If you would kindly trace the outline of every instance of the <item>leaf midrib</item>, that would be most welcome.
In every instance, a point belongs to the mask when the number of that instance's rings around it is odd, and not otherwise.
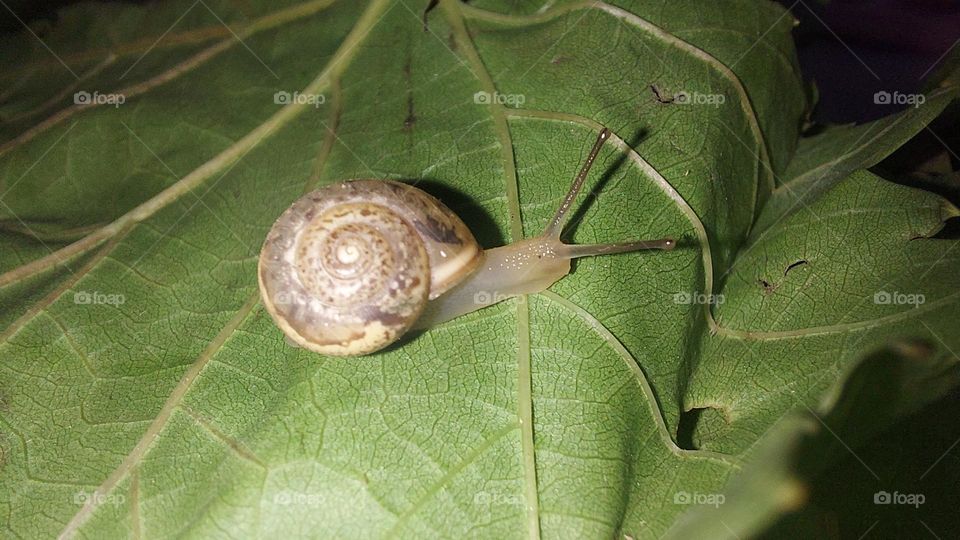
[[[522,461],[524,476],[524,491],[526,502],[527,528],[531,540],[539,540],[541,535],[540,522],[539,491],[536,470],[535,443],[533,430],[532,359],[530,339],[530,317],[528,300],[524,294],[516,301],[517,332],[517,402],[521,436]],[[511,240],[515,242],[523,238],[523,227],[520,208],[519,189],[512,139],[507,122],[505,105],[491,102],[488,106],[494,121],[494,130],[500,143],[506,195],[510,218]],[[495,95],[497,89],[489,72],[486,68],[465,25],[461,8],[463,4],[455,0],[442,0],[441,5],[446,19],[460,48],[467,56],[468,66],[489,95]]]

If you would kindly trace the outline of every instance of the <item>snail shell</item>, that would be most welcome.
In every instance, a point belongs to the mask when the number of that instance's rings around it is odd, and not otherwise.
[[[327,186],[301,197],[278,218],[266,238],[259,258],[258,276],[262,300],[275,322],[289,338],[301,346],[326,355],[363,355],[380,349],[395,341],[416,321],[428,301],[442,294],[478,267],[484,254],[466,225],[450,209],[428,194],[411,186],[390,180],[354,180]]]

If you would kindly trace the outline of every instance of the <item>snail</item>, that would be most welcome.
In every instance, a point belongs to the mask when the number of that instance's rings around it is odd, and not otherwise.
[[[386,347],[412,328],[426,329],[510,297],[543,291],[570,272],[570,259],[648,249],[673,249],[674,239],[594,244],[566,244],[560,240],[566,217],[610,131],[604,127],[556,213],[540,235],[483,251],[464,222],[437,199],[413,186],[390,180],[359,179],[339,182],[308,193],[293,203],[276,221],[264,241],[258,264],[259,287],[264,306],[290,343],[326,355],[342,356],[365,355]]]

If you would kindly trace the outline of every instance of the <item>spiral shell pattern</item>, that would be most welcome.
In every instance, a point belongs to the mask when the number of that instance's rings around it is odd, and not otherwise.
[[[414,323],[428,300],[444,292],[479,265],[482,252],[468,229],[454,213],[425,192],[398,182],[382,180],[358,180],[331,185],[303,196],[282,214],[269,233],[261,251],[258,273],[261,295],[269,313],[287,336],[301,346],[327,355],[356,355],[374,352],[392,343]]]

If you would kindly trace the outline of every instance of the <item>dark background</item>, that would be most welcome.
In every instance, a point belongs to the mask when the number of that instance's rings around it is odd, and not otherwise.
[[[814,0],[794,1],[780,0],[800,21],[795,37],[802,68],[807,79],[816,82],[821,98],[814,117],[820,121],[838,123],[869,120],[890,114],[890,107],[873,105],[873,94],[878,91],[916,93],[921,90],[924,80],[936,71],[960,37],[960,2],[952,0],[832,0],[824,6]]]

